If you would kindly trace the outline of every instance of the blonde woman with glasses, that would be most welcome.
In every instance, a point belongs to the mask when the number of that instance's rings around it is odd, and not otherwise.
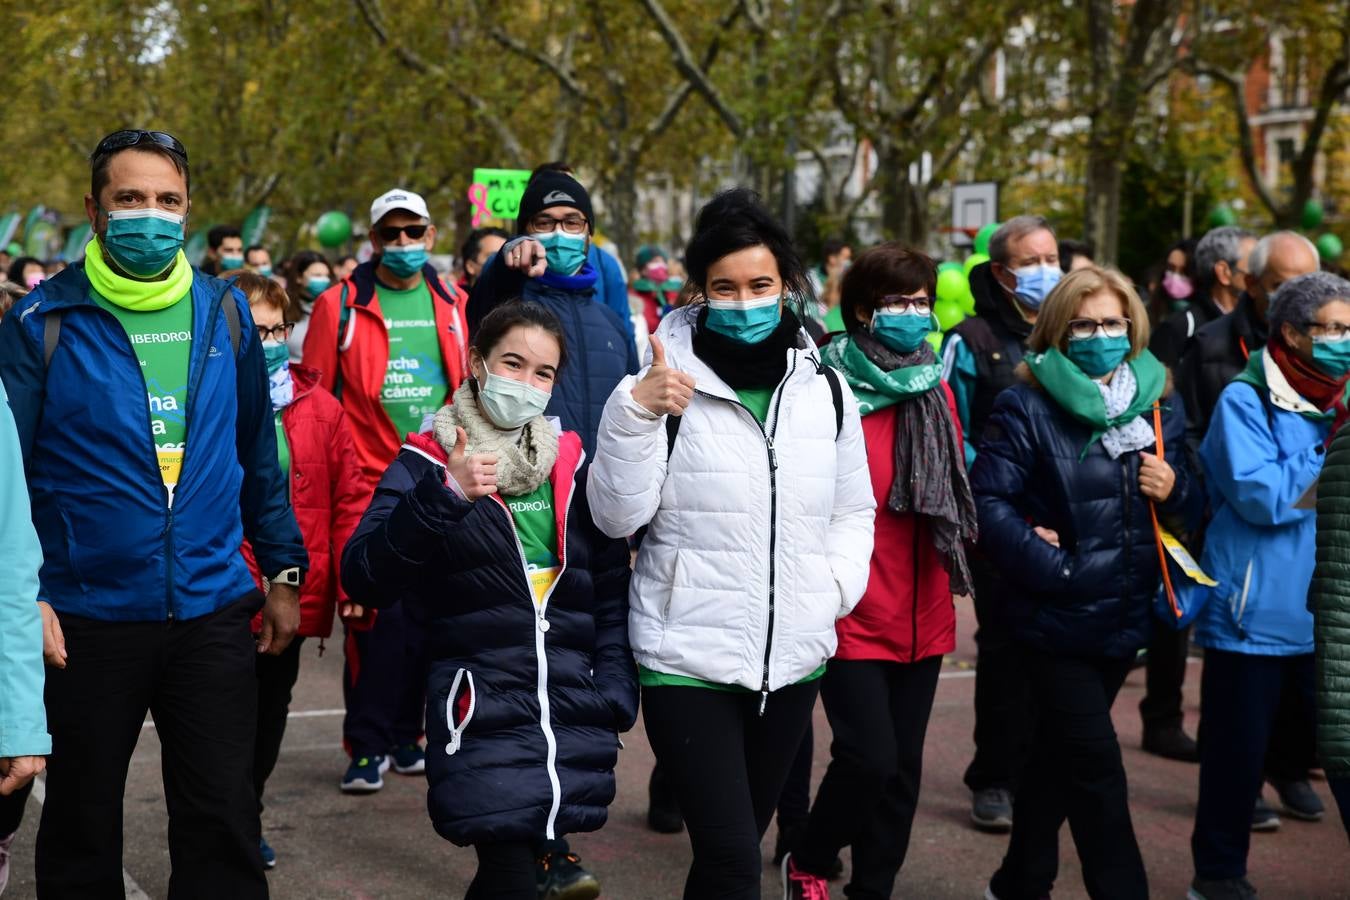
[[[1093,898],[1147,898],[1147,882],[1128,807],[1126,777],[1109,710],[1139,649],[1148,642],[1152,601],[1162,576],[1153,515],[1172,533],[1185,533],[1198,517],[1203,497],[1184,460],[1185,410],[1172,392],[1170,373],[1148,352],[1148,316],[1132,287],[1118,272],[1091,266],[1067,275],[1042,305],[1016,385],[998,395],[970,476],[979,520],[980,549],[1002,573],[1000,607],[1022,651],[1038,714],[1028,765],[1016,794],[1010,846],[986,893],[998,900],[1044,897],[1050,893],[1058,868],[1058,831],[1067,817],[1080,858],[1086,889]]]

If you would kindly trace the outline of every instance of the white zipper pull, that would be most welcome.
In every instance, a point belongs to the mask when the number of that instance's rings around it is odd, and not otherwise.
[[[761,718],[764,715],[767,702],[768,692],[767,690],[761,692],[761,702],[758,714]]]

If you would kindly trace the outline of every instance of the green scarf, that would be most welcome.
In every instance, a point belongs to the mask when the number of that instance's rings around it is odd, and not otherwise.
[[[166,277],[161,280],[143,281],[130,278],[114,272],[105,259],[96,236],[86,245],[85,272],[92,287],[100,296],[119,307],[137,312],[152,312],[170,307],[185,297],[191,289],[193,273],[184,253],[181,249]]]
[[[843,372],[858,402],[860,415],[866,415],[924,393],[938,386],[941,381],[941,366],[935,362],[884,371],[865,354],[860,346],[846,334],[837,334],[823,350],[823,360],[829,365]]]
[[[1166,368],[1146,349],[1127,363],[1134,373],[1138,387],[1134,398],[1124,412],[1114,417],[1107,417],[1105,402],[1096,383],[1055,347],[1043,353],[1030,353],[1025,358],[1028,367],[1039,383],[1065,411],[1092,429],[1092,435],[1083,451],[1083,455],[1110,428],[1126,424],[1149,410],[1161,396],[1166,383]]]

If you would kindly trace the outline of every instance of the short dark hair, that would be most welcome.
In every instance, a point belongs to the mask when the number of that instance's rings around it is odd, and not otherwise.
[[[342,265],[349,261],[354,262],[358,262],[357,257],[351,254],[345,254],[338,257],[333,265],[338,266]]]
[[[553,312],[539,303],[518,298],[513,298],[496,307],[482,319],[472,341],[472,347],[484,360],[506,334],[518,327],[539,327],[554,337],[559,347],[559,371],[567,361],[566,340],[561,322]]]
[[[511,239],[511,235],[501,228],[493,227],[485,227],[472,230],[461,247],[460,258],[461,265],[464,261],[475,258],[479,252],[481,243],[484,238],[491,236],[496,236],[508,241]]]
[[[144,142],[100,153],[95,152],[90,158],[91,168],[91,194],[97,203],[102,190],[107,186],[109,180],[108,171],[112,159],[120,153],[133,151],[158,154],[169,160],[184,178],[185,186],[190,196],[190,172],[188,162],[186,158],[163,145],[151,142]]]
[[[241,232],[237,227],[230,225],[218,225],[211,228],[208,232],[207,239],[208,247],[212,250],[218,250],[226,238],[237,238],[241,237]]]
[[[822,260],[827,260],[831,257],[837,255],[841,252],[849,247],[848,242],[835,236],[824,241],[822,245]]]
[[[15,283],[26,286],[23,277],[23,270],[30,265],[36,265],[43,268],[45,273],[45,268],[44,264],[40,259],[30,256],[20,256],[12,259],[8,271],[8,280]]]
[[[246,262],[250,254],[260,251],[268,252],[270,258],[270,251],[263,245],[259,244],[255,244],[247,247],[244,252],[244,257]]]
[[[865,321],[859,321],[858,313],[871,314],[877,308],[882,297],[895,294],[912,294],[920,290],[926,290],[931,302],[935,301],[937,272],[934,260],[925,254],[894,240],[868,249],[855,259],[851,267],[845,272],[840,285],[840,304],[846,330],[851,333],[867,328]]]
[[[1077,256],[1085,257],[1091,262],[1095,262],[1095,245],[1090,241],[1067,239],[1059,239],[1058,246],[1059,261],[1062,271],[1066,273],[1070,270],[1073,258]]]
[[[533,181],[539,175],[546,172],[551,172],[560,173],[572,176],[574,171],[571,165],[565,161],[561,160],[556,160],[539,164],[531,173],[529,181]]]
[[[765,206],[757,193],[747,188],[734,188],[718,194],[699,211],[693,234],[685,250],[685,263],[690,280],[701,293],[706,293],[708,270],[712,264],[730,254],[752,247],[763,246],[771,252],[777,263],[785,294],[792,294],[799,302],[814,299],[814,292],[804,266],[787,231]]]

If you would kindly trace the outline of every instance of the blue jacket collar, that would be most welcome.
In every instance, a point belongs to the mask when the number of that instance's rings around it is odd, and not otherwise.
[[[562,275],[547,271],[536,280],[548,287],[560,290],[574,292],[590,291],[594,289],[598,279],[598,274],[589,261],[584,263],[581,269],[573,275]]]

